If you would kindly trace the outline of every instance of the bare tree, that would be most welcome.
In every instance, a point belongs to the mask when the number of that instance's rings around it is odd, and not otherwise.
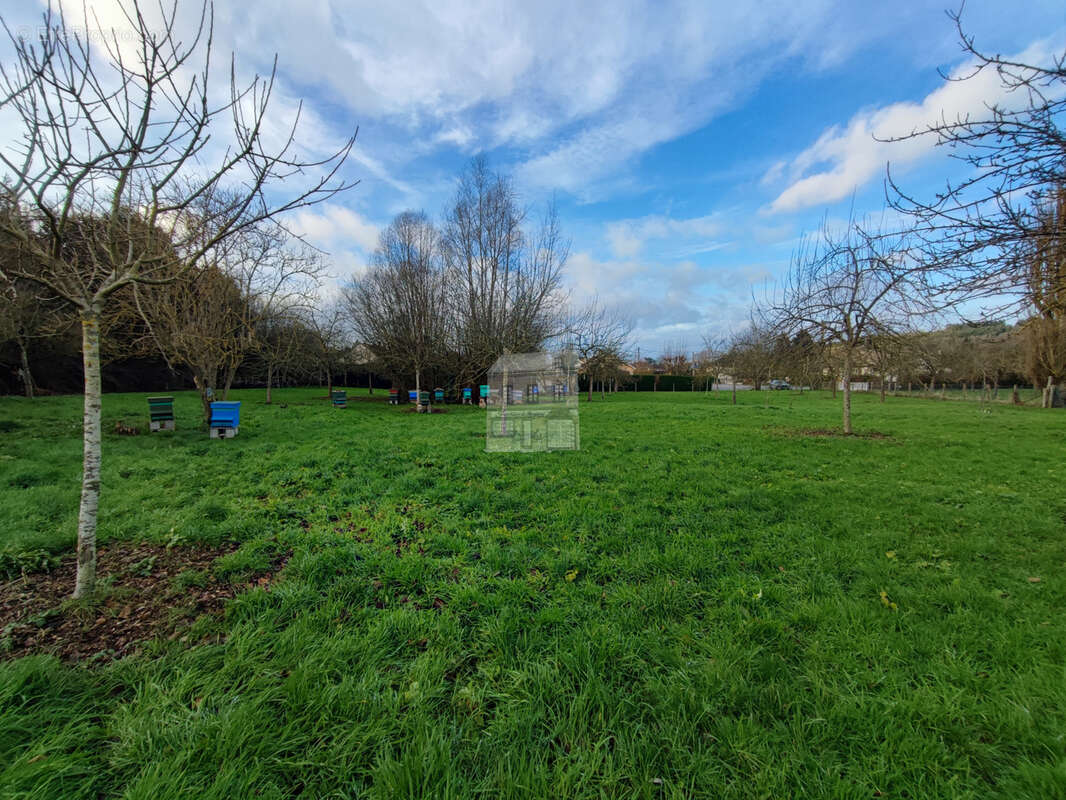
[[[667,375],[686,375],[690,374],[692,367],[689,357],[686,342],[671,342],[665,345],[659,358],[659,362]]]
[[[526,218],[510,179],[490,171],[484,159],[478,157],[461,176],[455,197],[447,211],[442,232],[443,249],[449,273],[448,281],[461,381],[473,381],[482,375],[501,353],[533,351],[564,330],[563,299],[561,292],[561,276],[570,248],[561,233],[554,204],[550,205],[536,234],[529,235],[522,229]]]
[[[74,320],[69,304],[42,285],[22,278],[3,278],[0,266],[0,344],[13,341],[18,352],[18,374],[22,382],[25,396],[31,399],[35,396],[36,387],[29,355],[32,344],[67,332]]]
[[[194,271],[183,271],[181,278],[170,283],[151,286],[134,286],[132,292],[134,309],[146,322],[139,350],[143,353],[159,352],[172,369],[180,365],[189,368],[200,395],[204,423],[210,421],[210,404],[214,397],[220,378],[230,366],[241,361],[247,345],[247,336],[242,327],[242,313],[244,301],[237,282],[217,263],[200,264]]]
[[[85,384],[83,481],[79,517],[75,598],[94,592],[96,568],[96,525],[100,493],[101,425],[100,321],[113,295],[128,285],[171,281],[184,269],[193,269],[235,232],[286,211],[326,199],[349,186],[337,177],[355,136],[324,162],[306,163],[294,155],[296,122],[279,147],[269,151],[262,140],[275,73],[240,87],[233,77],[227,98],[216,104],[209,88],[212,18],[209,4],[200,5],[192,37],[180,37],[179,4],[159,9],[162,18],[150,21],[137,0],[120,4],[127,30],[88,40],[81,32],[102,27],[86,12],[81,26],[68,24],[62,12],[46,11],[38,40],[11,36],[14,62],[0,73],[0,103],[20,123],[21,135],[0,149],[0,161],[11,177],[4,190],[7,213],[0,215],[0,233],[41,265],[31,274],[14,273],[45,285],[76,308],[81,319]],[[190,212],[199,199],[225,185],[239,186],[229,201],[214,208],[211,220],[196,219]],[[208,142],[222,139],[231,145],[216,156],[208,149]],[[208,237],[199,234],[204,223],[214,232]]]
[[[1022,325],[1028,371],[1034,383],[1044,385],[1043,408],[1062,407],[1064,400],[1063,391],[1057,384],[1066,384],[1066,183],[1059,183],[1052,194],[1037,206],[1037,233],[1022,253],[1026,275],[1026,293],[1029,315]]]
[[[136,311],[144,321],[146,349],[158,351],[172,368],[179,363],[188,367],[200,392],[205,423],[210,419],[210,400],[221,386],[221,399],[227,399],[235,373],[248,355],[259,348],[258,336],[264,321],[299,307],[308,307],[324,267],[320,253],[295,240],[278,225],[266,222],[242,228],[210,252],[200,264],[191,269],[180,267],[180,276],[171,283],[131,286]],[[282,342],[274,340],[271,345],[282,346]]]
[[[345,352],[351,343],[349,333],[350,317],[343,301],[339,297],[317,302],[308,310],[302,321],[309,335],[305,352],[316,366],[326,385],[327,398],[331,396],[333,389],[333,380],[341,365]]]
[[[736,405],[736,381],[738,377],[752,385],[757,391],[771,379],[778,362],[779,354],[775,346],[774,332],[768,327],[753,321],[747,328],[732,335],[729,342],[729,350],[724,358],[730,365],[730,369],[733,375],[733,404]]]
[[[786,377],[802,391],[805,386],[821,386],[824,380],[827,360],[825,346],[805,329],[795,333],[783,344],[784,354],[782,360]]]
[[[703,349],[695,354],[694,365],[695,373],[703,378],[705,391],[711,391],[718,382],[719,376],[723,370],[725,363],[724,357],[728,351],[728,341],[720,336],[709,334],[702,335]]]
[[[874,329],[869,334],[867,340],[863,346],[863,350],[870,366],[872,366],[879,379],[879,401],[885,403],[889,383],[898,380],[898,375],[902,359],[903,337],[899,330],[887,329]]]
[[[401,380],[413,379],[418,399],[416,408],[421,411],[421,387],[426,371],[443,366],[449,349],[450,317],[448,309],[446,275],[442,260],[439,233],[424,213],[407,211],[397,216],[381,234],[366,275],[355,278],[345,295],[356,337],[372,354],[377,363],[388,373]]]
[[[904,237],[868,236],[851,225],[845,234],[836,237],[826,228],[817,240],[805,241],[794,256],[784,283],[759,310],[764,320],[777,331],[790,336],[804,330],[837,354],[843,388],[842,414],[844,434],[851,434],[851,383],[857,353],[868,337],[894,330],[920,310],[925,291],[922,266],[911,257]]]
[[[290,300],[273,304],[270,310],[259,319],[256,331],[254,347],[265,368],[265,404],[272,404],[272,390],[281,369],[287,366],[292,365],[300,352],[299,344],[303,330],[300,321],[306,317],[307,307]]]
[[[584,307],[571,313],[570,321],[567,326],[567,348],[573,351],[578,360],[579,370],[588,379],[587,396],[591,402],[594,380],[601,380],[601,388],[604,381],[617,375],[627,358],[628,340],[633,328],[633,322],[618,309],[607,307],[595,298]]]
[[[1066,238],[1062,210],[1066,173],[1063,120],[1066,116],[1066,49],[1045,64],[1025,63],[981,52],[962,27],[961,12],[952,14],[963,49],[972,60],[971,72],[952,80],[967,81],[982,73],[994,72],[1011,104],[989,103],[984,114],[945,119],[909,134],[908,138],[929,136],[971,168],[968,176],[926,200],[906,193],[889,175],[890,200],[894,207],[912,215],[927,261],[941,272],[940,289],[951,296],[981,299],[989,316],[1009,316],[1020,312],[1034,319],[1029,345],[1036,363],[1045,362],[1039,378],[1066,383],[1066,368],[1052,368],[1047,362],[1059,362],[1066,323],[1066,280],[1062,243]],[[1041,273],[1034,286],[1034,264],[1040,264]]]
[[[235,372],[247,354],[258,349],[261,328],[265,320],[292,317],[295,309],[308,306],[313,302],[321,280],[326,272],[326,262],[321,252],[295,239],[279,225],[262,223],[245,229],[227,241],[220,264],[238,288],[240,295],[238,335],[237,346],[225,369],[223,400],[227,397]]]

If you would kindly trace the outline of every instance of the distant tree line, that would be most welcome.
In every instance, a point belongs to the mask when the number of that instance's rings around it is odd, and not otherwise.
[[[508,177],[491,171],[483,159],[475,159],[459,178],[456,193],[439,226],[422,212],[401,212],[382,232],[367,269],[331,298],[322,289],[329,265],[324,255],[270,220],[245,225],[213,244],[196,263],[187,264],[167,231],[155,230],[150,239],[159,254],[152,281],[131,281],[116,290],[99,315],[103,388],[115,391],[196,387],[201,393],[206,418],[211,397],[224,398],[233,386],[265,386],[268,400],[274,385],[321,382],[329,391],[338,375],[359,385],[410,388],[475,386],[502,352],[534,351],[549,344],[578,350],[586,373],[604,381],[624,362],[628,324],[616,313],[596,303],[574,310],[561,284],[568,250],[552,203],[532,226]],[[0,391],[25,393],[75,391],[82,385],[82,343],[78,328],[79,308],[49,285],[43,261],[11,236],[0,240]],[[106,217],[87,213],[78,218],[81,233],[64,244],[78,262],[88,264],[95,234],[108,226]],[[187,227],[199,226],[203,237],[211,237],[210,220],[232,199],[220,190],[189,205]],[[22,210],[29,229],[45,237],[44,215]],[[134,211],[123,209],[130,231],[148,224]]]
[[[841,345],[825,345],[802,331],[791,336],[753,327],[732,338],[725,349],[716,354],[700,355],[712,360],[717,370],[755,388],[761,388],[772,378],[785,379],[795,387],[832,390],[844,384],[845,361],[850,360],[851,382],[862,382],[887,391],[908,388],[932,392],[940,388],[962,388],[998,394],[1001,389],[1015,385],[1040,386],[1039,378],[1029,371],[1031,364],[1027,359],[1027,333],[1024,324],[1010,325],[1001,321],[956,323],[932,330],[885,334],[876,332],[861,340],[849,352]]]

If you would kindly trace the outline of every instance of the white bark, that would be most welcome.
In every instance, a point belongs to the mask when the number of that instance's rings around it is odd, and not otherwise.
[[[34,383],[29,363],[27,349],[25,343],[22,338],[18,338],[18,346],[20,351],[21,371],[21,376],[24,386],[24,392],[26,397],[30,399],[34,399]]]
[[[100,492],[101,450],[101,391],[99,310],[91,309],[82,313],[84,384],[83,458],[83,476],[77,535],[77,571],[74,598],[83,598],[91,595],[95,589],[96,565],[96,536]]]

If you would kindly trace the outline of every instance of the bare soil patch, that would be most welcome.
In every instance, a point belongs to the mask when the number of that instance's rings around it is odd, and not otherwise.
[[[773,426],[767,426],[763,429],[775,434],[790,437],[839,438],[865,439],[890,441],[894,438],[891,435],[876,431],[863,431],[846,434],[840,429],[796,429]]]
[[[856,432],[849,434],[845,434],[842,430],[830,429],[799,429],[801,430],[791,431],[792,435],[815,437],[854,438],[885,440],[893,438],[883,432],[871,431]]]
[[[194,621],[205,614],[219,614],[228,600],[246,588],[269,584],[288,558],[279,556],[267,571],[253,575],[247,582],[234,583],[217,577],[209,571],[215,559],[238,548],[232,543],[217,547],[167,547],[152,544],[114,543],[98,553],[98,578],[104,589],[92,604],[70,601],[76,570],[75,555],[65,556],[53,570],[30,573],[0,584],[0,658],[15,658],[35,653],[50,653],[67,662],[108,661],[136,653],[145,641],[161,637],[179,640]]]

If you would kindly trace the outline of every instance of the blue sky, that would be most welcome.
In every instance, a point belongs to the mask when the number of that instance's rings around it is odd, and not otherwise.
[[[799,234],[817,229],[823,220],[881,212],[886,161],[909,189],[927,193],[960,168],[925,140],[887,146],[873,137],[904,133],[941,113],[978,113],[985,101],[1001,100],[994,80],[946,83],[937,72],[964,69],[962,54],[944,0],[903,2],[617,2],[352,2],[264,0],[253,5],[222,0],[215,5],[216,51],[235,52],[241,72],[266,71],[276,51],[281,75],[276,98],[280,120],[304,99],[304,144],[315,153],[359,125],[357,149],[346,173],[362,183],[332,205],[301,213],[293,224],[332,255],[338,280],[362,269],[381,226],[406,207],[440,216],[464,163],[483,152],[494,168],[511,174],[533,214],[554,193],[572,247],[566,280],[577,300],[592,295],[626,310],[636,322],[635,341],[647,355],[669,346],[698,349],[704,335],[721,335],[744,324],[753,293],[783,271]],[[968,2],[963,21],[982,50],[1037,58],[1066,49],[1066,2]],[[1,0],[8,24],[30,23],[35,10],[27,4]],[[94,3],[103,25],[115,18],[105,1]]]

